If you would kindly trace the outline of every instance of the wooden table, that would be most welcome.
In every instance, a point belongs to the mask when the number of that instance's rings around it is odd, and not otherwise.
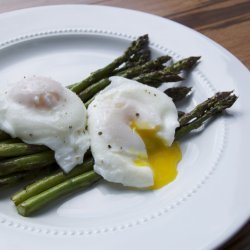
[[[6,0],[0,0],[0,12],[4,12],[23,8],[46,5],[59,4],[96,4],[120,7],[143,11],[158,15],[179,22],[196,30],[204,34],[217,42],[237,56],[249,69],[250,65],[250,0],[162,0],[90,0]],[[219,250],[246,250],[250,249],[250,223],[248,223],[241,231],[222,247]]]

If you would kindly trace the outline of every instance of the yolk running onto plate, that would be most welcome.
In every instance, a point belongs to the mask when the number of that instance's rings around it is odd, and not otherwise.
[[[173,181],[177,175],[177,165],[179,161],[180,161],[182,157],[180,147],[178,143],[174,142],[171,146],[167,146],[161,138],[157,134],[157,129],[142,129],[137,127],[135,123],[131,123],[131,128],[140,136],[144,143],[147,151],[148,159],[145,159],[145,157],[138,157],[135,161],[136,166],[142,166],[149,165],[153,171],[154,177],[154,185],[150,189],[158,189]]]

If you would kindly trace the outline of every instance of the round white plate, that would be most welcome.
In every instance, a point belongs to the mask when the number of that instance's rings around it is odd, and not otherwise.
[[[228,113],[208,124],[205,130],[181,141],[183,159],[179,165],[179,174],[175,181],[160,190],[144,192],[130,190],[103,182],[85,191],[61,200],[52,206],[30,218],[24,218],[18,215],[8,198],[11,193],[3,193],[0,203],[0,224],[1,246],[4,250],[22,248],[29,250],[34,249],[113,249],[141,249],[148,250],[154,248],[160,250],[171,249],[190,250],[215,248],[235,233],[249,218],[250,211],[249,188],[250,170],[248,164],[248,150],[249,136],[246,132],[249,126],[249,89],[250,76],[248,70],[233,56],[217,44],[200,34],[174,22],[148,14],[127,10],[100,6],[68,5],[27,9],[0,15],[0,79],[1,84],[10,84],[26,76],[35,74],[48,76],[67,84],[73,83],[87,76],[90,72],[103,66],[122,53],[134,38],[145,33],[149,34],[153,55],[170,54],[175,60],[192,55],[202,55],[202,61],[188,77],[184,84],[193,86],[194,93],[186,108],[190,109],[219,90],[234,90],[239,97],[238,101]]]

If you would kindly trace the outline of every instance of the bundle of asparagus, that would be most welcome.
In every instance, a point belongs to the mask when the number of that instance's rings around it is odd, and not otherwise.
[[[2,158],[0,162],[0,187],[5,187],[12,186],[24,180],[33,180],[37,177],[46,176],[13,195],[12,199],[19,213],[24,216],[28,216],[44,206],[62,196],[84,187],[88,187],[102,178],[93,171],[93,167],[94,161],[90,153],[83,164],[75,168],[67,175],[56,165],[53,152],[45,146],[29,145],[17,139],[12,139],[4,132],[0,130],[0,157]],[[140,37],[130,45],[123,55],[117,58],[107,66],[92,73],[89,77],[78,83],[68,86],[72,91],[78,94],[86,106],[91,102],[96,94],[110,84],[109,76],[122,76],[131,79],[156,87],[160,86],[164,82],[172,82],[179,81],[183,79],[179,74],[183,71],[191,69],[201,57],[190,57],[179,61],[169,66],[164,65],[172,58],[167,55],[162,56],[154,60],[150,60],[149,40],[147,34]],[[190,112],[186,113],[180,112],[179,117],[180,126],[176,131],[176,139],[179,139],[191,131],[201,126],[205,121],[233,105],[237,98],[232,92],[220,92],[199,105]],[[184,87],[174,87],[166,90],[165,93],[173,98],[173,102],[177,102],[185,98],[190,92],[192,88]]]

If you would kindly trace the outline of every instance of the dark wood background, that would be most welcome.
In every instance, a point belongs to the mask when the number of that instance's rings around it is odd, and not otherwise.
[[[192,28],[200,32],[214,40],[230,51],[237,57],[249,68],[250,66],[250,0],[0,0],[0,13],[13,10],[30,7],[46,5],[65,4],[94,4],[120,7],[148,12],[154,14],[176,21]],[[249,223],[229,241],[220,248],[220,250],[250,250],[250,223]]]

